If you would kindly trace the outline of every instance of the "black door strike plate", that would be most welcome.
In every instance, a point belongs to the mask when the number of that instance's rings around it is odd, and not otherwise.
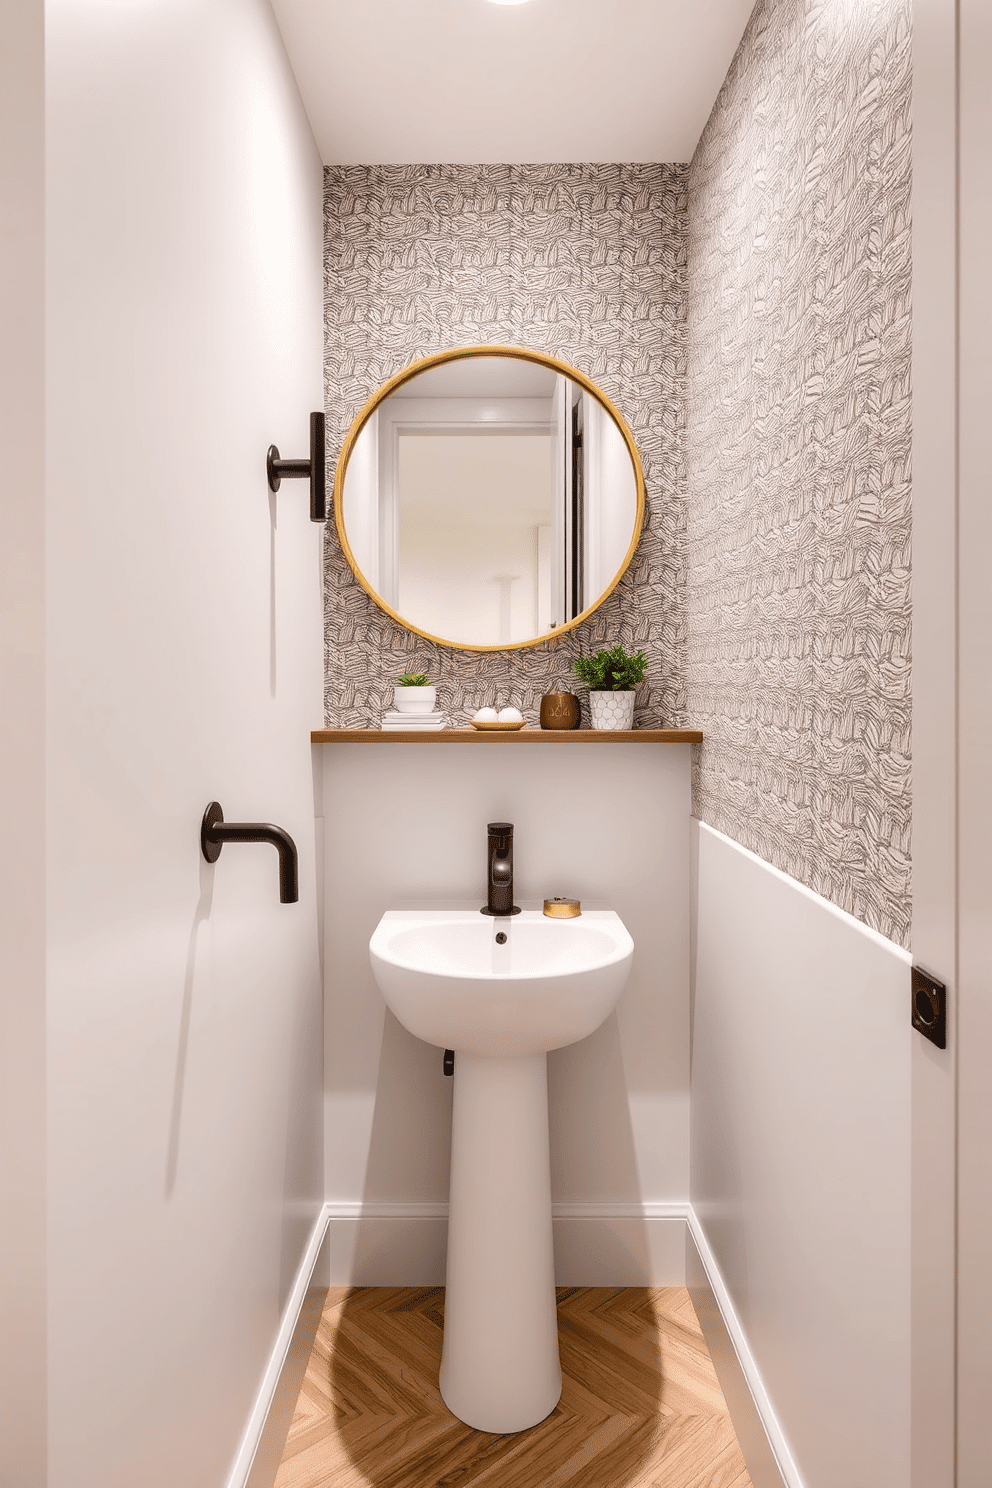
[[[946,986],[914,964],[911,977],[912,997],[912,1026],[940,1049],[946,1049]]]

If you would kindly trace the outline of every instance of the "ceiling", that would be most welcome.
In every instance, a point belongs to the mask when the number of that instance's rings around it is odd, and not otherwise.
[[[748,20],[754,0],[531,0],[524,4],[494,4],[487,0],[272,0],[324,164],[646,162],[689,161]]]

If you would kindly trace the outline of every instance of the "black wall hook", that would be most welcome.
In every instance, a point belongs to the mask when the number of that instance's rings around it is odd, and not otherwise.
[[[310,482],[310,513],[312,522],[323,522],[326,518],[325,473],[325,421],[323,412],[312,412],[310,416],[310,459],[282,459],[276,446],[271,444],[267,452],[266,467],[269,487],[274,492],[279,490],[282,478],[308,478]]]
[[[225,823],[221,806],[215,801],[208,804],[202,819],[200,837],[202,855],[208,863],[216,863],[225,842],[266,842],[276,846],[279,856],[280,902],[285,903],[298,902],[298,860],[296,846],[291,836],[281,827],[263,823]]]

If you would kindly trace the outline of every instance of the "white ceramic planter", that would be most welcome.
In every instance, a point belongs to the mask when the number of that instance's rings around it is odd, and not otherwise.
[[[401,713],[426,714],[434,712],[436,697],[436,687],[432,685],[426,686],[404,686],[396,685],[394,689],[394,708]]]
[[[604,691],[590,690],[589,694],[592,728],[599,730],[631,730],[633,723],[635,691]]]

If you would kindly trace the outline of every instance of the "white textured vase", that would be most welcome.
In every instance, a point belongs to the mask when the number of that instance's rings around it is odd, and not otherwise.
[[[395,685],[394,690],[394,708],[401,713],[428,714],[434,711],[436,696],[436,687],[432,685],[424,686],[407,686]]]
[[[590,690],[589,695],[592,728],[599,730],[631,730],[633,723],[635,691],[604,691]]]

